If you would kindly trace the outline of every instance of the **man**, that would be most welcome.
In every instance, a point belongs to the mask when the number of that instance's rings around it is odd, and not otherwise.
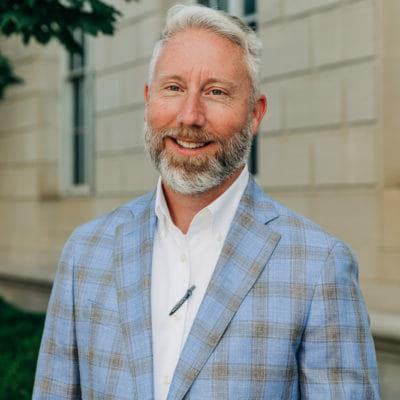
[[[107,215],[77,228],[64,249],[49,306],[36,377],[34,399],[244,399],[379,399],[375,356],[367,314],[358,285],[356,262],[347,246],[308,221],[267,197],[251,178],[245,165],[252,138],[256,133],[266,110],[266,98],[257,91],[261,42],[242,22],[217,11],[197,6],[175,6],[169,11],[162,39],[156,46],[150,66],[149,81],[145,88],[145,136],[147,148],[161,176],[156,191],[133,201]]]

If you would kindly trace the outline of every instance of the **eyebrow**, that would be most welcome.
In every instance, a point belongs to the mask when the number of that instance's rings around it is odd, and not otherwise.
[[[167,74],[161,74],[163,73],[159,74],[159,79],[163,80],[167,80],[171,79],[172,80],[177,80],[182,81],[182,79],[179,75]]]
[[[237,88],[239,86],[235,83],[224,79],[212,78],[211,78],[206,81],[206,85],[216,83],[222,84],[231,90],[233,90]],[[163,81],[168,80],[176,80],[182,82],[183,80],[181,76],[174,74],[159,74],[159,79]]]

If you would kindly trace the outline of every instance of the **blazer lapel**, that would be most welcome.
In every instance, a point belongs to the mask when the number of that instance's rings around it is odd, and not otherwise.
[[[233,221],[216,267],[197,315],[181,354],[168,395],[168,400],[175,400],[183,398],[218,343],[231,320],[245,297],[256,281],[266,265],[280,238],[280,235],[267,228],[266,223],[277,217],[274,207],[271,203],[259,200],[266,197],[251,179],[241,201]]]
[[[150,294],[152,251],[156,219],[154,213],[154,199],[128,223],[124,223],[117,228],[114,258],[115,275],[119,310],[122,330],[126,345],[126,350],[129,363],[134,382],[135,393],[131,394],[133,399],[153,399],[153,361],[152,350]]]

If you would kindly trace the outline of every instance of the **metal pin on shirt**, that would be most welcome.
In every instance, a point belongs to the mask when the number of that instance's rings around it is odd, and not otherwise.
[[[169,314],[169,316],[173,315],[185,302],[185,301],[189,299],[193,292],[196,287],[195,285],[192,285],[186,292],[184,296],[179,301],[171,310]]]

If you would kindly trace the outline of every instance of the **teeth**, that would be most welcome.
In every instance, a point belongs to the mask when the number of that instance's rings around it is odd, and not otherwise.
[[[205,146],[206,143],[201,143],[187,142],[180,140],[176,139],[176,142],[181,146],[185,148],[193,149],[195,148],[199,148]]]

